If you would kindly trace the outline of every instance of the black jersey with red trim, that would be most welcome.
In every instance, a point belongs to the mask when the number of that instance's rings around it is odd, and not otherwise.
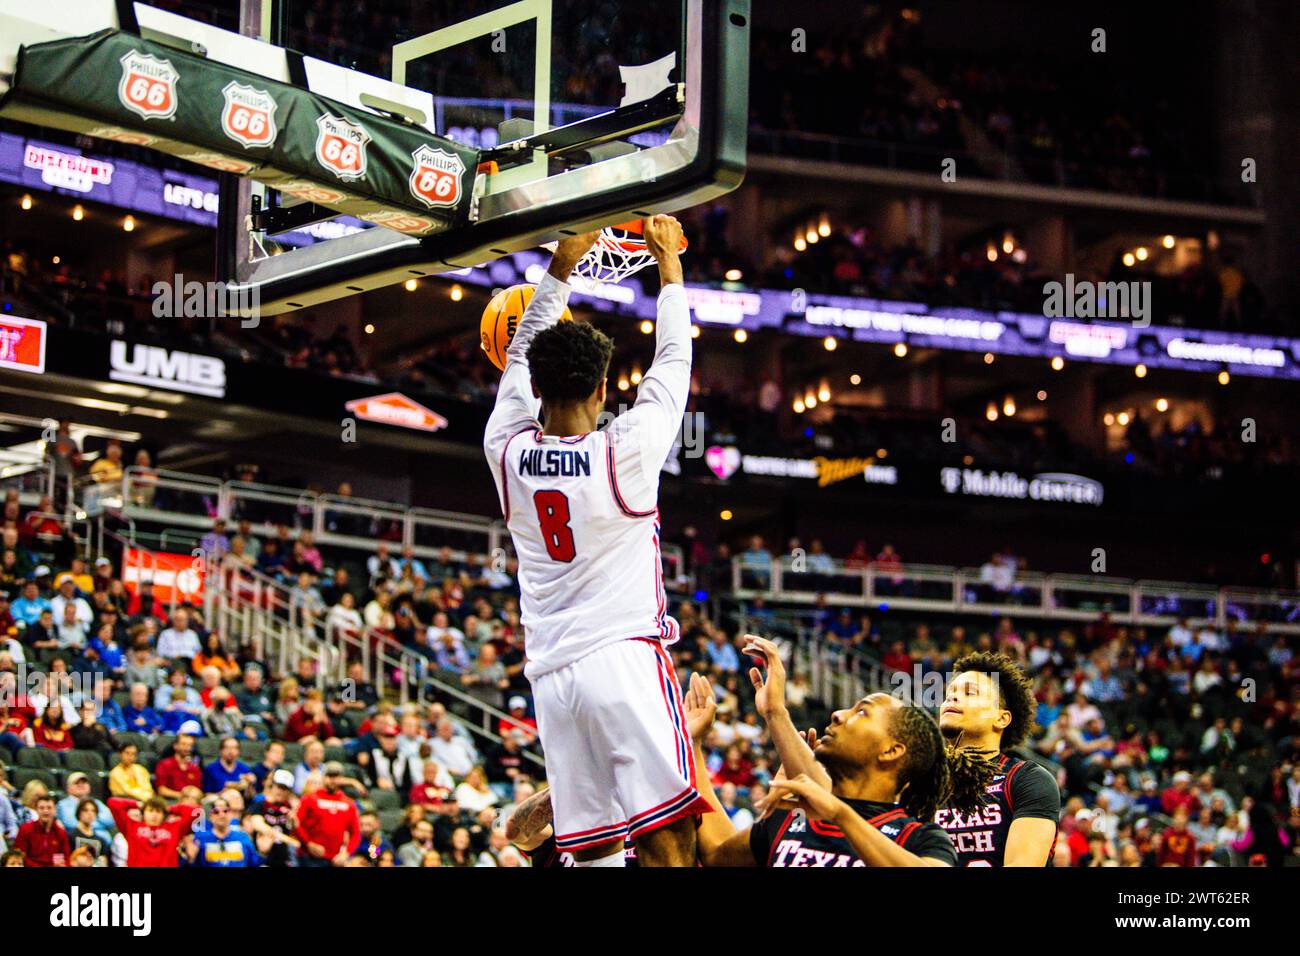
[[[1050,819],[1054,824],[1059,821],[1061,798],[1056,781],[1046,769],[1036,763],[1000,753],[995,760],[997,769],[988,787],[988,801],[973,814],[963,815],[951,809],[939,809],[934,820],[947,832],[953,843],[961,866],[981,866],[1002,867],[1011,825],[1016,818]],[[1051,851],[1050,847],[1042,865],[1050,865]]]
[[[569,851],[559,851],[553,834],[531,850],[521,850],[535,868],[547,868],[576,867],[576,862]],[[628,868],[639,867],[635,846],[632,842],[626,842],[624,848],[624,866]]]
[[[808,819],[801,810],[776,812],[753,825],[750,832],[750,847],[756,864],[769,867],[861,867],[867,865],[856,853],[841,828],[828,823]],[[937,859],[949,865],[957,866],[956,854],[948,837],[935,823],[922,822],[908,815],[899,805],[846,799],[847,804],[865,820],[898,845],[919,856]]]

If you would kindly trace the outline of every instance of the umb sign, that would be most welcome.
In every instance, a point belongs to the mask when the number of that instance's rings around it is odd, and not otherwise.
[[[177,95],[176,86],[179,75],[170,61],[132,50],[121,58],[122,73],[118,89],[118,97],[123,106],[147,120],[172,118],[177,110]]]
[[[232,81],[223,88],[224,105],[221,118],[221,127],[225,135],[245,147],[270,147],[274,142],[278,132],[274,117],[277,105],[273,97],[266,91]]]
[[[110,379],[140,385],[218,398],[224,397],[226,384],[225,363],[219,358],[142,344],[133,345],[121,340],[113,340],[110,347]]]
[[[46,324],[42,321],[6,315],[0,318],[0,368],[13,369],[41,374],[45,369]]]
[[[465,171],[465,165],[458,155],[425,144],[418,147],[412,154],[413,168],[409,181],[410,192],[418,200],[429,207],[440,206],[453,206],[459,201],[461,193],[461,179]]]
[[[447,419],[402,394],[396,392],[347,402],[345,407],[360,419],[431,432],[441,430],[449,424]]]

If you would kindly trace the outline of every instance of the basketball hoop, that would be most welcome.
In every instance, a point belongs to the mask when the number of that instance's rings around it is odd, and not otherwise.
[[[573,273],[592,282],[605,283],[618,283],[656,261],[648,249],[642,231],[642,220],[634,220],[603,228],[594,246],[575,266]],[[684,252],[689,244],[683,234],[679,247],[679,253]]]

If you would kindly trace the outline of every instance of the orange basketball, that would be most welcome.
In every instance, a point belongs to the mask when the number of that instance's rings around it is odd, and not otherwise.
[[[527,284],[520,284],[501,290],[494,295],[483,312],[480,329],[480,346],[492,363],[500,370],[504,370],[506,359],[506,351],[512,339],[521,317],[533,297],[535,286]],[[572,320],[572,315],[566,306],[560,320]]]

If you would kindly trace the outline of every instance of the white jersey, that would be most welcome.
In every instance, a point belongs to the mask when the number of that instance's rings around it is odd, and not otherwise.
[[[659,295],[656,355],[640,385],[634,406],[601,431],[566,437],[544,435],[538,418],[541,403],[533,395],[525,351],[536,333],[558,321],[568,298],[569,287],[548,274],[542,280],[512,340],[483,444],[518,560],[528,677],[532,679],[565,666],[615,641],[651,637],[670,645],[679,635],[678,623],[669,615],[663,580],[657,500],[660,471],[675,441],[689,392],[691,353],[690,322],[684,287],[674,284],[664,288]]]

